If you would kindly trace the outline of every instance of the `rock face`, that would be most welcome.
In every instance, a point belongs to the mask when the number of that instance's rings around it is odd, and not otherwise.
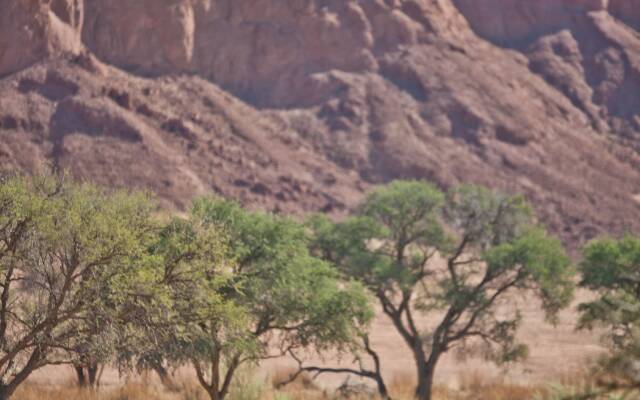
[[[321,7],[319,2],[304,0],[281,1],[263,0],[188,1],[174,0],[160,2],[151,0],[137,2],[132,8],[127,0],[111,1],[88,1],[87,6],[87,21],[83,34],[86,43],[100,58],[143,74],[156,75],[171,72],[191,72],[210,79],[234,92],[263,103],[286,102],[282,97],[291,91],[290,83],[300,87],[311,73],[334,68],[347,71],[366,71],[376,69],[376,61],[371,52],[373,38],[370,24],[362,8],[356,2],[332,1],[330,5]]]
[[[82,49],[81,36],[83,13],[83,0],[53,0],[45,2],[38,0],[0,1],[0,76],[20,70],[46,57],[69,53],[77,53]]]
[[[132,5],[126,0],[87,0],[83,39],[87,46],[101,59],[140,74],[154,76],[170,73],[194,73],[211,80],[237,95],[262,106],[298,106],[308,96],[296,94],[318,84],[312,74],[335,70],[360,73],[379,71],[378,58],[380,53],[404,45],[416,44],[454,20],[461,24],[464,20],[448,0],[394,1],[372,0],[362,1],[270,0],[171,0],[160,2],[152,0],[139,1]]]
[[[628,138],[639,137],[640,128],[638,116],[640,112],[640,37],[637,29],[640,25],[640,1],[634,0],[527,1],[521,0],[454,0],[459,8],[467,17],[471,26],[480,36],[497,44],[511,47],[524,53],[530,59],[530,69],[558,89],[589,117],[596,130],[613,132]]]
[[[320,210],[338,213],[346,211],[368,186],[397,178],[429,179],[444,187],[465,180],[525,193],[535,204],[542,219],[571,246],[604,232],[640,231],[640,57],[640,0],[162,0],[4,0],[0,4],[0,159],[4,167],[32,170],[45,160],[69,167],[77,174],[106,184],[152,187],[167,204],[184,207],[192,195],[216,191],[268,208],[290,212]]]

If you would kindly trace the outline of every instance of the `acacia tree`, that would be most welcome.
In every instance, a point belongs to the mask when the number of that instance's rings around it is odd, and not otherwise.
[[[117,345],[117,361],[120,368],[143,370],[150,369],[157,372],[165,386],[172,388],[169,372],[172,368],[187,364],[199,367],[195,362],[202,358],[209,359],[213,353],[219,354],[222,348],[229,349],[243,344],[239,330],[245,317],[242,310],[224,296],[223,290],[229,277],[229,269],[232,261],[227,255],[227,245],[224,235],[216,228],[191,215],[188,219],[174,218],[160,231],[155,243],[149,249],[151,256],[148,263],[138,266],[138,275],[129,282],[129,294],[120,305],[121,327]],[[224,389],[203,385],[212,398],[219,395]],[[224,360],[217,358],[218,366]]]
[[[583,261],[578,265],[582,276],[580,286],[591,290],[599,295],[596,299],[579,305],[580,317],[578,327],[582,329],[604,328],[606,332],[603,336],[604,342],[612,350],[610,355],[601,361],[605,372],[612,373],[616,379],[612,380],[601,380],[605,391],[614,390],[625,390],[630,391],[640,389],[640,380],[637,375],[637,363],[640,358],[640,238],[628,235],[618,240],[605,237],[594,241],[583,248]]]
[[[520,314],[516,304],[510,302],[511,294],[528,291],[538,296],[551,322],[560,309],[569,304],[572,294],[573,268],[560,242],[534,225],[531,212],[522,197],[501,195],[476,186],[460,186],[445,195],[429,184],[412,181],[397,181],[373,191],[360,206],[356,216],[340,223],[333,223],[324,217],[314,217],[310,223],[315,233],[314,246],[318,255],[335,263],[345,276],[362,282],[377,299],[382,309],[413,354],[417,373],[416,398],[430,400],[436,367],[443,354],[455,348],[465,355],[480,351],[487,357],[498,362],[513,361],[526,354],[525,347],[516,341],[515,334],[520,321]],[[434,329],[422,330],[416,319],[417,314],[431,315],[438,321]]]
[[[371,317],[368,298],[359,284],[339,281],[337,272],[327,263],[310,255],[307,248],[307,232],[301,225],[289,219],[259,212],[247,212],[234,202],[208,198],[196,201],[187,220],[174,220],[167,228],[153,251],[159,262],[152,267],[155,283],[151,286],[156,293],[142,302],[140,321],[144,321],[142,335],[143,341],[151,345],[135,355],[139,359],[163,360],[169,365],[191,364],[194,368],[199,382],[213,400],[223,400],[229,392],[235,372],[243,364],[285,354],[288,350],[313,347],[317,352],[329,349],[346,350]]]
[[[32,372],[45,365],[72,362],[68,350],[73,347],[74,338],[84,333],[79,328],[87,310],[91,309],[98,293],[105,289],[113,278],[125,273],[131,259],[141,256],[147,236],[151,206],[145,195],[134,195],[122,192],[108,193],[92,186],[68,182],[63,176],[42,175],[31,178],[16,176],[0,180],[0,399],[8,399]]]
[[[141,250],[138,256],[129,260],[127,265],[120,265],[119,273],[106,277],[106,282],[93,294],[94,298],[89,306],[85,308],[80,316],[69,323],[74,325],[72,329],[77,333],[65,345],[67,356],[77,376],[77,382],[80,387],[86,387],[95,388],[99,386],[105,366],[117,360],[118,347],[123,345],[132,346],[140,344],[127,342],[125,338],[125,328],[128,321],[135,316],[131,314],[126,306],[139,294],[132,290],[131,282],[136,282],[135,277],[139,273],[138,268],[150,257],[147,248]],[[147,245],[153,243],[158,227],[156,221],[149,221],[148,228]]]

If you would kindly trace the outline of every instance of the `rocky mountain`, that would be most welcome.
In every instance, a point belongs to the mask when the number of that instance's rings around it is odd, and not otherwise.
[[[288,212],[328,211],[338,214],[346,212],[369,186],[396,178],[426,178],[445,188],[463,180],[524,193],[536,205],[541,219],[573,246],[604,232],[640,231],[640,0],[57,0],[0,0],[0,166],[31,171],[48,161],[71,169],[77,176],[112,185],[152,188],[168,206],[184,207],[192,196],[215,191],[261,207]]]

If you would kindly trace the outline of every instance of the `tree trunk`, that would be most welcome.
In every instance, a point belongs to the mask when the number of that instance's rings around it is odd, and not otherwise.
[[[215,390],[207,389],[207,393],[209,394],[210,400],[224,400],[224,395]]]
[[[0,384],[0,400],[7,400],[11,398],[18,386],[22,384],[38,366],[38,364],[41,360],[42,353],[38,347],[33,352],[29,358],[25,367],[21,371],[14,375],[12,380],[8,383],[4,384]]]
[[[364,347],[366,351],[372,359],[374,363],[375,369],[373,372],[373,376],[371,376],[376,382],[379,394],[382,400],[391,400],[381,372],[381,364],[379,356],[377,352],[372,348],[370,344],[369,338],[366,334],[363,338]]]
[[[73,367],[76,373],[78,381],[78,385],[81,387],[85,387],[87,384],[86,376],[85,376],[83,367],[78,365],[74,365]]]
[[[0,385],[0,400],[10,400],[18,387],[24,380],[24,378],[19,376],[17,380],[15,379],[8,384],[2,385]]]
[[[0,386],[0,400],[9,400],[13,392],[13,390],[11,390],[9,386],[2,385],[4,386]]]
[[[94,363],[87,366],[87,372],[89,384],[92,388],[94,388],[98,386],[97,375],[98,369],[99,367],[97,363]]]
[[[208,382],[199,362],[195,361],[194,360],[193,365],[196,371],[196,375],[202,387],[205,389],[209,396],[210,400],[223,400],[226,396],[225,390],[219,390],[220,375],[220,371],[219,366],[220,360],[219,355],[214,355],[211,359],[211,382]]]
[[[431,400],[436,366],[442,353],[434,348],[426,363],[423,356],[421,360],[417,360],[418,374],[418,383],[415,395],[416,399],[421,400]]]
[[[375,379],[380,397],[384,400],[391,400],[391,397],[389,396],[387,388],[381,376],[379,374]]]
[[[98,386],[99,382],[98,372],[99,370],[99,366],[96,362],[96,364],[90,364],[85,366],[81,365],[76,365],[73,367],[76,373],[78,381],[78,385],[81,387],[89,387],[94,388]]]
[[[432,396],[433,382],[433,371],[425,371],[424,375],[420,377],[418,384],[416,388],[416,399],[421,400],[431,400]]]

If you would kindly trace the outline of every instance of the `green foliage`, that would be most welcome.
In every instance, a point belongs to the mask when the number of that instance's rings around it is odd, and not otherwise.
[[[547,314],[547,318],[554,321],[558,311],[567,306],[573,297],[574,286],[572,281],[575,271],[560,241],[556,238],[550,237],[538,227],[524,232],[513,241],[501,244],[486,251],[483,258],[486,264],[487,272],[489,276],[501,274],[514,269],[516,274],[513,281],[513,288],[525,290],[532,289],[536,291]]]
[[[308,222],[314,233],[314,246],[319,254],[340,266],[347,276],[360,280],[371,289],[375,290],[386,283],[397,284],[402,288],[410,288],[423,279],[425,272],[425,261],[433,255],[434,251],[442,247],[446,240],[443,228],[438,219],[442,206],[444,195],[432,186],[415,182],[406,182],[398,181],[372,192],[359,209],[358,215],[334,226],[328,218],[321,216],[315,216]]]
[[[174,367],[216,354],[222,349],[241,344],[244,338],[239,334],[245,317],[244,312],[233,301],[227,301],[222,291],[229,281],[231,262],[227,256],[227,241],[216,227],[205,224],[193,216],[187,219],[172,218],[158,233],[155,241],[149,248],[149,255],[146,263],[138,265],[136,278],[127,282],[128,292],[136,295],[126,297],[121,305],[123,312],[122,324],[125,328],[119,346],[119,366],[129,369],[133,367],[157,369],[166,365]]]
[[[583,275],[581,285],[591,289],[603,292],[612,293],[616,291],[634,293],[640,283],[640,239],[632,236],[626,236],[620,240],[605,238],[594,241],[585,247],[583,251],[583,261],[580,265],[580,269]]]
[[[514,338],[521,318],[518,308],[509,302],[510,293],[531,292],[539,297],[551,322],[572,297],[573,268],[559,241],[535,225],[530,208],[521,196],[508,196],[475,186],[463,185],[445,194],[427,183],[398,181],[374,190],[358,208],[355,216],[337,224],[322,215],[311,218],[306,226],[286,217],[246,210],[236,203],[216,198],[197,199],[186,218],[171,218],[163,223],[151,216],[155,206],[144,193],[113,192],[65,180],[63,176],[41,175],[33,178],[7,177],[0,180],[0,397],[8,397],[32,371],[50,363],[94,364],[115,359],[123,369],[150,368],[164,374],[171,368],[188,364],[194,366],[200,383],[213,400],[229,396],[232,382],[240,366],[298,350],[357,352],[359,339],[364,339],[364,350],[374,358],[380,383],[380,363],[365,334],[373,314],[369,296],[374,296],[414,354],[420,379],[417,394],[429,393],[438,358],[454,347],[466,354],[478,351],[497,362],[515,361],[527,352]],[[602,298],[581,307],[585,328],[597,323],[612,325],[611,342],[633,354],[637,336],[640,241],[630,238],[619,241],[604,240],[588,246],[581,269],[584,275],[583,286],[600,291]],[[415,313],[433,313],[440,320],[433,330],[423,331],[415,324]]]
[[[479,250],[485,250],[489,248],[512,240],[522,235],[533,223],[533,212],[522,195],[510,196],[497,192],[493,192],[486,188],[472,185],[462,185],[452,189],[447,195],[447,203],[445,211],[446,222],[458,232],[462,238]]]
[[[612,354],[601,362],[603,369],[616,377],[618,386],[622,385],[635,390],[640,386],[640,382],[637,378],[637,362],[640,358],[640,239],[629,235],[619,240],[604,238],[593,241],[583,249],[583,260],[579,266],[582,277],[580,285],[596,292],[599,296],[591,301],[580,304],[579,309],[580,313],[579,328],[590,329],[597,327],[604,327],[606,332],[603,338],[612,350]]]
[[[439,190],[429,184],[412,181],[395,181],[387,186],[376,189],[370,193],[360,208],[359,215],[369,218],[379,224],[385,240],[392,242],[399,247],[412,243],[431,245],[442,240],[442,230],[436,219],[443,207],[444,196]]]
[[[640,321],[640,240],[629,235],[618,241],[607,238],[594,241],[585,247],[583,253],[583,262],[579,265],[582,276],[581,286],[588,288],[597,292],[601,296],[593,301],[580,304],[581,317],[579,326],[583,328],[592,328],[596,325],[602,325],[611,329],[609,337],[611,344],[619,350],[631,346],[637,341]]]
[[[521,196],[508,196],[475,186],[465,185],[453,189],[445,195],[429,184],[412,181],[392,183],[374,190],[358,209],[358,215],[339,223],[333,223],[325,217],[317,216],[310,219],[308,224],[313,232],[314,253],[335,263],[346,278],[360,280],[378,299],[383,309],[415,355],[419,376],[426,380],[419,383],[417,394],[427,399],[434,368],[440,355],[454,347],[468,355],[480,347],[484,355],[499,362],[513,361],[527,353],[526,348],[514,339],[520,320],[520,313],[516,306],[508,306],[510,294],[528,291],[539,296],[551,321],[560,309],[568,305],[572,297],[574,269],[560,242],[535,225],[531,210]],[[416,312],[428,313],[435,312],[443,316],[434,330],[421,332],[413,320]],[[511,309],[511,314],[497,313],[500,306]]]
[[[174,366],[190,363],[196,370],[199,381],[213,399],[221,399],[228,395],[234,375],[241,364],[255,362],[293,349],[312,347],[319,352],[330,348],[347,351],[372,315],[367,296],[358,283],[340,283],[338,274],[330,264],[309,254],[307,232],[304,227],[290,219],[259,212],[247,212],[236,203],[215,198],[203,198],[195,201],[188,219],[174,219],[163,229],[157,241],[151,248],[152,259],[134,284],[147,295],[130,306],[141,314],[131,328],[132,336],[138,340],[135,353],[122,352],[121,357],[125,365],[135,361],[153,367],[165,361]],[[278,349],[278,354],[269,352]]]
[[[247,310],[252,319],[252,323],[258,335],[274,329],[282,331],[288,346],[307,346],[312,343],[320,347],[342,346],[352,339],[360,327],[372,317],[372,312],[367,305],[368,299],[357,283],[343,285],[338,282],[339,276],[331,265],[309,254],[307,233],[303,226],[290,219],[260,212],[246,212],[237,203],[215,199],[200,199],[194,203],[193,214],[199,216],[202,220],[219,228],[226,234],[230,244],[229,258],[233,260],[232,282],[234,290],[230,292],[231,298]]]
[[[0,395],[9,395],[34,370],[52,362],[72,361],[79,348],[98,341],[89,340],[91,319],[100,318],[94,311],[104,311],[105,300],[116,298],[119,288],[114,283],[130,272],[135,260],[143,257],[151,229],[149,215],[154,207],[146,195],[123,192],[107,192],[90,185],[70,183],[64,176],[42,175],[31,178],[16,176],[4,178],[0,183],[0,389]]]

